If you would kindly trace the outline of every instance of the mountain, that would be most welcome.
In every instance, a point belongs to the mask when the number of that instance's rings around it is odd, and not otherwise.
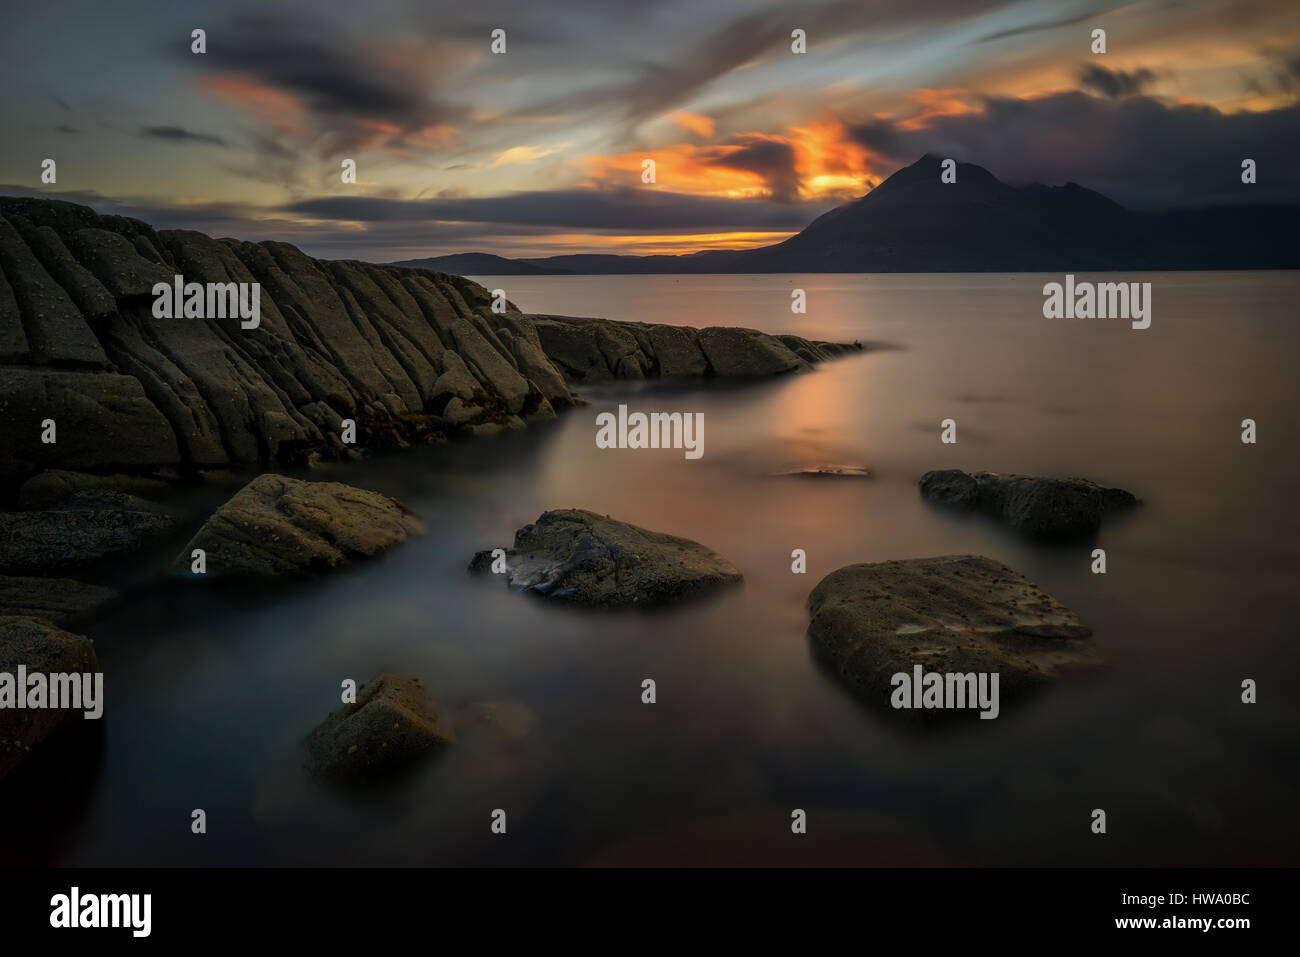
[[[1300,268],[1300,207],[1240,205],[1158,212],[1130,210],[1079,184],[1009,186],[978,165],[957,163],[956,183],[941,182],[941,158],[929,155],[893,174],[865,196],[826,212],[797,234],[778,244],[747,250],[710,251],[680,256],[563,255],[537,259],[503,260],[502,270],[519,272],[539,268],[589,274],[668,273],[1083,271]]]

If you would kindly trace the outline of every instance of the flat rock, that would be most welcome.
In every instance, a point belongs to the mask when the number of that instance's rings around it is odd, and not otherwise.
[[[696,597],[744,580],[740,572],[728,560],[693,540],[647,530],[584,509],[546,511],[536,522],[517,530],[513,548],[506,551],[506,581],[510,586],[555,600],[606,608],[654,606]],[[469,567],[479,571],[491,570],[491,550],[478,553]]]
[[[194,548],[206,551],[206,575],[244,575],[259,576],[304,575],[342,565],[360,557],[375,555],[425,530],[412,511],[400,502],[384,495],[333,482],[308,482],[270,473],[257,477],[216,510],[175,559],[174,569],[188,573]]]
[[[1097,530],[1104,516],[1140,504],[1135,496],[1122,489],[1104,487],[1083,478],[1052,478],[983,472],[967,473],[959,469],[928,471],[920,480],[921,495],[933,502],[982,512],[1000,520],[1017,530],[1031,536],[1064,538],[1088,535]]]
[[[135,550],[149,538],[172,528],[176,522],[170,514],[153,504],[124,493],[99,491],[79,491],[72,494],[59,507],[34,511],[0,512],[0,573],[45,572],[79,565]]]
[[[17,616],[39,618],[60,626],[87,616],[116,600],[119,594],[111,589],[70,579],[0,575],[0,616]]]
[[[848,478],[869,478],[871,474],[869,470],[856,466],[830,465],[822,465],[818,466],[809,466],[781,471],[774,474],[781,476],[825,477]]]
[[[312,734],[308,746],[308,767],[314,774],[346,784],[372,784],[388,780],[408,769],[423,755],[451,742],[453,737],[450,727],[439,715],[419,677],[382,673],[358,690],[357,700],[332,713]]]
[[[921,664],[924,672],[957,673],[998,673],[1002,702],[1036,689],[1071,671],[1099,667],[1102,657],[1089,640],[1092,631],[1072,612],[1007,565],[986,557],[966,555],[849,565],[826,576],[811,592],[809,636],[817,650],[844,682],[864,698],[888,708],[892,676]]]
[[[30,673],[92,673],[99,670],[93,643],[87,638],[64,631],[49,622],[35,617],[0,615],[0,672],[15,675],[20,664]],[[21,709],[0,707],[0,780],[20,764],[31,750],[41,744],[65,722],[84,722],[84,712],[79,710],[46,708]]]
[[[125,474],[102,475],[55,469],[49,469],[34,476],[20,486],[18,499],[20,507],[27,509],[46,508],[63,504],[75,494],[84,491],[116,491],[143,497],[165,495],[171,487],[164,479]]]

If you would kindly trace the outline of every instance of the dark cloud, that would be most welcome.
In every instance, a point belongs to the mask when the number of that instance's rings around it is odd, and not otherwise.
[[[431,90],[431,76],[436,66],[429,46],[423,59],[388,62],[368,51],[355,37],[318,16],[300,16],[282,11],[237,15],[223,40],[203,58],[205,67],[222,74],[242,76],[289,95],[304,106],[325,136],[323,154],[336,154],[359,143],[373,140],[377,131],[387,131],[398,138],[465,116],[464,109],[436,99]]]
[[[672,59],[623,62],[632,72],[628,82],[545,100],[531,107],[541,114],[615,107],[629,127],[680,107],[722,76],[765,56],[790,56],[791,31],[797,27],[806,31],[811,52],[821,43],[841,42],[850,37],[901,23],[921,24],[931,21],[977,16],[987,10],[1008,5],[1006,0],[831,0],[819,3],[750,5],[744,15],[730,19],[693,42],[668,42],[660,46]],[[698,4],[695,0],[677,7],[682,23],[699,16]],[[633,33],[644,37],[649,29],[662,29],[663,17],[659,23]],[[605,29],[631,30],[627,24],[606,24]],[[647,5],[637,3],[634,7],[643,11]]]
[[[1244,85],[1247,91],[1263,95],[1270,92],[1280,92],[1292,95],[1300,95],[1300,49],[1269,54],[1270,67],[1265,78],[1256,77],[1244,77]]]
[[[633,188],[620,190],[575,189],[526,192],[494,197],[403,200],[362,197],[329,197],[301,201],[287,206],[284,211],[293,215],[348,222],[460,222],[590,230],[612,229],[657,230],[680,230],[799,229],[824,209],[825,205],[762,201],[746,201],[672,193],[656,189]]]
[[[793,148],[789,143],[752,134],[737,138],[733,143],[740,146],[741,150],[729,152],[713,161],[711,165],[755,173],[762,177],[769,191],[770,199],[780,203],[790,203],[797,200],[799,191],[799,178],[795,168],[795,157]]]
[[[165,140],[175,142],[194,142],[224,147],[228,144],[220,137],[214,135],[190,131],[176,126],[142,126],[139,131],[140,137]]]
[[[67,134],[79,134],[81,130],[65,124],[60,124],[54,128],[56,132]]]
[[[886,159],[903,165],[928,152],[981,165],[1012,184],[1076,182],[1097,190],[1119,202],[1138,207],[1194,206],[1222,202],[1300,202],[1300,169],[1293,160],[1300,152],[1300,105],[1268,111],[1225,114],[1205,105],[1171,104],[1146,96],[1111,99],[1070,92],[1035,99],[987,98],[979,112],[933,117],[923,129],[905,129],[876,122],[849,128],[851,136]],[[1240,181],[1241,162],[1248,157],[1258,162],[1258,184],[1244,187]]]
[[[1081,71],[1080,82],[1083,87],[1105,96],[1113,98],[1121,98],[1138,94],[1155,79],[1155,73],[1143,67],[1133,71],[1110,70],[1098,65],[1088,65]]]

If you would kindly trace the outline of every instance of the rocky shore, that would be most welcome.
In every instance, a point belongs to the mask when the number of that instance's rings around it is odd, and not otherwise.
[[[60,201],[0,197],[0,472],[0,659],[43,667],[76,660],[98,668],[90,640],[61,630],[120,598],[111,589],[61,576],[82,566],[124,558],[183,528],[165,498],[179,487],[209,481],[230,485],[238,474],[358,458],[367,452],[525,428],[581,401],[572,388],[613,380],[768,377],[804,371],[819,362],[864,348],[742,329],[665,327],[592,318],[527,315],[465,278],[420,269],[313,259],[289,244],[216,239],[190,230],[156,230],[144,222]],[[367,490],[262,473],[212,513],[175,557],[172,571],[183,576],[300,577],[380,553],[425,529],[402,503]],[[537,546],[583,545],[588,561],[578,562],[572,548],[529,588],[606,606],[673,600],[741,579],[738,570],[700,545],[579,512],[544,515],[534,528]],[[313,740],[311,764],[325,775],[365,776],[444,737],[416,679],[383,675],[370,684],[355,707],[334,717]],[[258,317],[157,315],[156,284],[174,285],[176,277],[208,287],[258,283]],[[0,728],[0,778],[56,726]],[[407,714],[409,727],[390,742],[366,737],[396,713]]]
[[[79,487],[110,477],[172,481],[216,469],[294,465],[471,433],[524,427],[576,402],[571,386],[603,380],[691,376],[767,376],[794,371],[862,346],[828,344],[740,329],[695,329],[525,314],[512,304],[494,313],[489,291],[465,278],[420,269],[313,259],[289,244],[215,239],[196,231],[155,230],[146,223],[55,200],[0,198],[0,408],[8,427],[0,433],[0,496],[11,502],[47,497],[52,484]],[[245,330],[237,319],[155,318],[153,289],[181,274],[186,283],[260,283],[260,324]],[[343,420],[355,422],[354,441],[344,441]],[[57,429],[55,442],[44,433],[51,420]],[[61,473],[57,483],[41,477],[47,470]]]

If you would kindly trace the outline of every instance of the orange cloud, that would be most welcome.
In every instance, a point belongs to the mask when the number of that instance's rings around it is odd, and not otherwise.
[[[731,168],[720,164],[727,156],[736,152],[740,147],[699,146],[682,143],[637,153],[609,155],[593,154],[580,159],[579,164],[586,178],[586,185],[601,187],[629,185],[641,185],[642,163],[646,158],[655,161],[656,186],[675,192],[731,198],[751,198],[767,196],[768,191],[763,176],[755,172]]]
[[[864,194],[878,174],[869,152],[849,136],[844,126],[836,120],[790,128],[785,134],[751,132],[736,135],[732,143],[713,145],[679,143],[637,153],[587,155],[578,161],[585,177],[584,185],[602,187],[641,184],[642,161],[652,158],[656,164],[656,186],[675,192],[739,199],[779,197],[806,200],[851,198]],[[756,161],[756,150],[773,147],[765,165]],[[796,188],[788,188],[791,177]]]
[[[681,255],[711,249],[746,249],[778,243],[794,234],[789,231],[731,231],[733,232],[629,235],[594,233],[562,233],[547,236],[546,245],[528,255],[558,255],[569,251],[635,255]],[[517,251],[514,255],[526,255]]]
[[[795,168],[801,183],[801,192],[808,199],[849,199],[864,195],[872,181],[879,178],[879,171],[873,166],[870,152],[850,137],[844,124],[837,121],[825,121],[791,129],[790,142],[795,152]]]
[[[715,121],[708,116],[682,111],[673,114],[671,118],[679,124],[689,130],[704,138],[711,138],[714,134],[716,127]]]
[[[970,101],[967,91],[956,89],[923,89],[914,90],[910,98],[922,106],[921,112],[898,124],[899,128],[908,130],[925,128],[933,118],[975,112],[979,109],[978,105]]]
[[[302,133],[307,127],[307,110],[295,96],[284,91],[241,76],[223,75],[200,78],[199,82],[206,91],[251,113],[261,121],[278,130],[296,134]]]

